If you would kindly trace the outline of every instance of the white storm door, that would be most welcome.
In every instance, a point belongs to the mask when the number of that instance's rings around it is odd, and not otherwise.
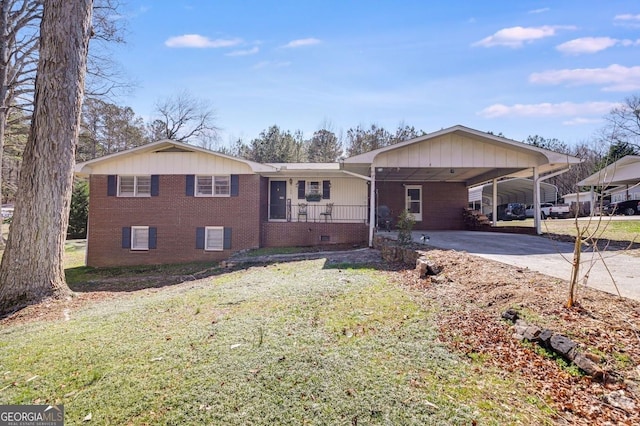
[[[412,214],[416,222],[422,221],[422,186],[418,185],[407,185],[405,188],[405,207],[408,212]]]

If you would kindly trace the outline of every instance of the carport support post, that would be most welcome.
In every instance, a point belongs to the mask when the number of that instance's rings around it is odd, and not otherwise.
[[[497,225],[498,216],[497,201],[498,197],[497,196],[497,179],[493,179],[492,184],[492,227],[496,227]]]
[[[533,175],[534,189],[533,193],[534,215],[534,226],[536,230],[536,234],[540,235],[542,234],[541,227],[541,219],[540,196],[540,185],[539,172],[537,167],[533,167]]]
[[[370,184],[370,199],[369,222],[369,247],[373,247],[373,242],[376,214],[376,210],[375,187],[376,183],[375,174],[375,167],[372,162],[370,175],[371,179]]]

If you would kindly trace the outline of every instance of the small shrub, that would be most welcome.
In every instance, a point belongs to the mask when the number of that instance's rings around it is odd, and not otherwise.
[[[399,245],[404,246],[411,244],[412,240],[411,232],[415,224],[415,220],[412,215],[404,208],[398,217],[396,226],[398,230],[398,238],[397,240]]]

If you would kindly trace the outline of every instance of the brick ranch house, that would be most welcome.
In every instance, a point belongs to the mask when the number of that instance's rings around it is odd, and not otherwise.
[[[411,212],[416,220],[415,229],[464,229],[462,210],[467,207],[469,187],[507,177],[533,177],[538,184],[545,177],[565,171],[580,159],[460,126],[455,126],[414,139],[348,158],[338,163],[308,163],[262,164],[222,154],[171,140],[164,140],[78,164],[75,174],[89,179],[90,193],[87,244],[87,265],[94,267],[224,260],[235,252],[250,248],[371,242],[376,228],[376,210],[384,204],[395,217],[403,208]]]

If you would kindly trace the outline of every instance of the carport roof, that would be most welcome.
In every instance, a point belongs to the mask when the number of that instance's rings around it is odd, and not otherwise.
[[[343,162],[345,169],[360,174],[369,175],[372,165],[376,170],[376,177],[381,180],[396,181],[419,181],[464,182],[468,187],[500,178],[509,177],[527,178],[533,176],[533,167],[537,167],[540,176],[551,173],[581,162],[579,158],[537,147],[458,125],[416,138],[347,158]]]
[[[521,179],[510,179],[497,182],[497,186],[498,204],[515,203],[533,204],[533,194],[534,188],[533,181],[529,179]],[[491,198],[493,193],[492,184],[479,185],[469,189],[469,202],[482,201],[482,197]],[[554,185],[544,182],[540,182],[540,202],[556,202],[558,193],[558,188]]]
[[[634,155],[628,155],[602,169],[581,181],[576,185],[581,186],[600,186],[605,187],[627,185],[637,185],[640,181],[640,156]]]

